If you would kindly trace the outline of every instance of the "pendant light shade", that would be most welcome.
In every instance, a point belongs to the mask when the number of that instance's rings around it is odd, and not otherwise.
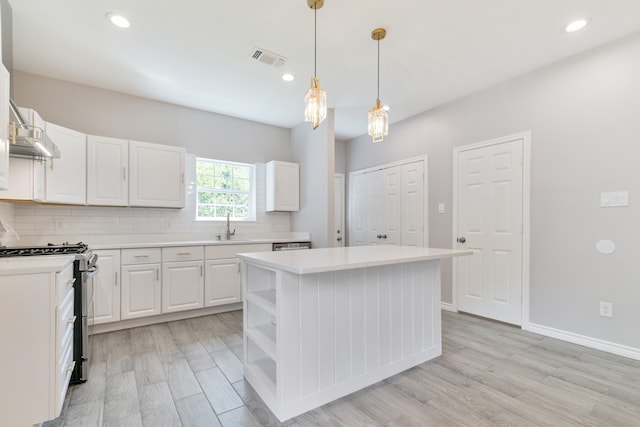
[[[326,95],[326,91],[319,86],[319,80],[314,77],[311,80],[311,85],[305,95],[305,122],[311,122],[313,129],[316,129],[319,125],[326,117],[327,112]]]
[[[380,40],[384,39],[386,35],[386,30],[383,28],[377,28],[372,31],[371,37],[378,42],[378,54],[377,85],[377,97],[375,106],[368,112],[368,133],[372,138],[372,143],[382,142],[388,133],[388,111],[385,110],[381,104],[379,97],[380,79]]]
[[[312,77],[310,87],[306,93],[304,101],[305,105],[304,118],[305,122],[311,122],[313,129],[316,129],[319,125],[326,117],[327,112],[326,91],[320,87],[320,83],[317,77],[317,10],[324,5],[324,0],[307,0],[308,6],[314,10],[314,77]]]
[[[372,138],[372,143],[382,142],[388,133],[388,112],[382,107],[379,99],[376,99],[376,104],[368,113],[368,133]]]

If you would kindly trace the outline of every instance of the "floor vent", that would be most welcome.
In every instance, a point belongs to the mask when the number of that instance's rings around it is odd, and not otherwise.
[[[251,52],[249,56],[250,59],[258,61],[268,65],[276,67],[280,67],[284,65],[287,59],[281,55],[276,54],[260,48],[254,47]]]

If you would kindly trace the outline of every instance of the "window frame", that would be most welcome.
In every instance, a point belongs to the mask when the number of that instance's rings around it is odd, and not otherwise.
[[[222,217],[203,217],[199,216],[199,205],[200,207],[199,195],[202,191],[214,194],[246,194],[248,197],[248,215],[245,217],[238,217],[230,216],[228,220],[239,222],[256,222],[256,177],[257,169],[256,164],[229,161],[200,157],[196,157],[195,170],[195,221],[226,221],[226,216]],[[200,187],[198,184],[199,173],[198,175],[198,162],[214,164],[214,169],[216,165],[222,165],[248,167],[250,174],[249,179],[250,191],[232,190],[225,190],[208,187]]]

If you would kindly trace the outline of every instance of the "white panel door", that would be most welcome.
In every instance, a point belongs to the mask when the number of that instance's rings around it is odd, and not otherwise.
[[[97,324],[120,321],[120,250],[98,250],[93,252],[98,255],[98,261],[99,273],[93,278],[94,284],[94,317],[93,324]]]
[[[349,198],[350,202],[349,211],[349,245],[354,246],[367,244],[367,218],[370,214],[370,209],[368,209],[368,174],[352,174],[350,177],[350,191]]]
[[[456,272],[459,310],[514,324],[522,324],[522,284],[523,176],[523,139],[516,139],[467,150],[460,150],[457,154],[457,200],[455,200],[457,213],[457,248],[473,250],[474,255],[456,260]]]
[[[114,206],[126,206],[128,202],[128,140],[88,135],[87,140],[87,203],[91,205]]]
[[[47,159],[45,182],[45,201],[51,203],[76,204],[86,205],[86,135],[74,130],[50,123],[46,123],[46,132],[62,153],[60,159]]]
[[[383,199],[384,199],[383,176],[381,171],[377,171],[365,174],[367,185],[367,194],[364,206],[363,205],[367,235],[366,244],[383,244],[382,237],[384,222]]]
[[[421,161],[413,163],[402,165],[402,245],[409,246],[424,246],[425,209],[424,192],[424,161]]]
[[[5,67],[0,64],[0,190],[7,190],[9,187],[9,145],[8,134],[9,112],[9,99],[10,93],[9,84],[10,78],[9,73]]]
[[[334,246],[339,247],[345,246],[344,229],[344,214],[345,194],[344,196],[345,188],[345,175],[338,173],[334,175],[334,222],[336,230],[335,235],[335,241]]]
[[[379,210],[383,213],[381,231],[381,239],[378,240],[382,244],[387,244],[402,245],[402,166],[396,166],[380,171],[383,186],[382,191],[383,193]]]

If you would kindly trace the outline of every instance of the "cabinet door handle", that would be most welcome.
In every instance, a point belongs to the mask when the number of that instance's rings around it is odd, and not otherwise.
[[[147,258],[151,255],[136,255],[133,257],[138,258]]]
[[[122,169],[123,176],[123,180],[126,180],[126,167],[123,166]]]
[[[191,252],[181,252],[176,254],[179,256],[186,256],[191,255]]]
[[[115,286],[118,286],[118,272],[115,272]]]
[[[50,160],[50,169],[53,170],[54,170],[54,160],[52,157]]]
[[[181,183],[184,184],[185,179],[185,175],[183,172],[181,175]]]
[[[77,318],[78,317],[74,315],[71,319],[70,317],[67,322],[70,324],[74,324]]]
[[[203,267],[204,266],[200,265],[200,276],[203,277]]]
[[[241,271],[241,263],[239,262],[237,262],[237,270],[239,274]]]
[[[156,270],[156,277],[158,282],[160,279],[159,275],[160,271],[160,270],[158,267]]]

